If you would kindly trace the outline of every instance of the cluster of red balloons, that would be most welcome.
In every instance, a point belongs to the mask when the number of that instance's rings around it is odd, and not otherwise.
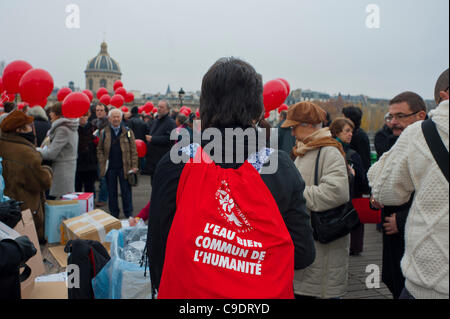
[[[47,99],[53,90],[54,84],[52,76],[46,70],[33,68],[32,65],[25,61],[21,60],[17,60],[8,64],[4,69],[2,78],[0,80],[0,84],[1,102],[10,101],[14,101],[17,93],[19,93],[22,101],[27,102],[31,108],[32,107],[37,105],[44,106],[47,104]]]
[[[114,92],[115,94],[111,97],[108,93],[107,88],[100,88],[97,92],[97,98],[100,103],[107,105],[112,105],[118,108],[122,107],[124,103],[129,103],[134,101],[134,94],[131,92],[127,92],[125,88],[124,89],[123,84],[120,80],[116,80],[113,85]]]
[[[193,111],[189,108],[185,106],[182,106],[179,111],[180,114],[184,114],[185,116],[189,117],[189,116],[192,112]]]
[[[144,112],[147,114],[152,113],[156,113],[158,109],[154,106],[152,102],[147,102],[143,105],[138,107],[138,112],[140,115],[143,111]]]
[[[279,78],[274,80],[269,81],[264,85],[263,90],[263,99],[265,110],[265,118],[269,117],[271,111],[283,106],[283,110],[288,106],[284,103],[290,92],[290,87],[289,82],[282,78]],[[281,112],[281,110],[278,111]]]

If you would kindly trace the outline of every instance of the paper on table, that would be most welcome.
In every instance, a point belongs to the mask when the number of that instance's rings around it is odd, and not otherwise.
[[[20,234],[16,231],[5,224],[1,222],[0,223],[0,240],[9,239],[14,239],[20,236]]]
[[[42,276],[40,276],[35,278],[35,282],[58,282],[60,281],[65,282],[67,279],[67,274],[66,272],[63,272],[59,273]]]

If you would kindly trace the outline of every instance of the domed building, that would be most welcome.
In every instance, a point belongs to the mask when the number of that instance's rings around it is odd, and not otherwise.
[[[86,68],[85,72],[86,76],[86,89],[88,89],[95,93],[99,88],[104,87],[111,93],[113,92],[113,85],[116,80],[120,80],[122,74],[118,63],[112,58],[110,56],[107,50],[107,44],[102,41],[100,53],[89,61]]]

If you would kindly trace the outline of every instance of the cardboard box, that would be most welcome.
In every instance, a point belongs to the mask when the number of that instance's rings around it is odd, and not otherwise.
[[[68,299],[68,290],[65,282],[59,281],[55,281],[51,282],[34,282],[34,288],[28,298],[23,299]]]
[[[82,214],[82,215],[62,222],[62,229],[63,227],[61,242],[64,245],[68,240],[77,239],[88,239],[101,242],[109,250],[109,243],[105,242],[106,234],[113,229],[120,229],[122,224],[118,219],[103,211],[98,209]]]
[[[18,222],[14,229],[16,231],[21,235],[26,235],[33,243],[37,251],[36,255],[29,259],[26,263],[32,270],[30,277],[28,279],[21,283],[21,292],[22,298],[27,298],[30,294],[33,289],[34,283],[34,279],[39,276],[45,273],[45,269],[38,239],[34,222],[31,211],[28,209],[22,212],[22,220]]]
[[[73,193],[67,194],[63,196],[62,197],[63,200],[76,200],[79,202],[80,206],[80,214],[88,212],[94,210],[94,194],[92,193],[88,193],[77,192]]]
[[[65,245],[57,245],[59,246],[48,247],[49,251],[58,263],[60,267],[65,268],[67,267],[67,264],[68,254],[64,251]]]
[[[75,200],[57,200],[53,201],[49,200],[45,202],[45,236],[49,244],[60,243],[61,235],[60,230],[62,221],[68,219],[81,215],[80,208],[80,204]]]

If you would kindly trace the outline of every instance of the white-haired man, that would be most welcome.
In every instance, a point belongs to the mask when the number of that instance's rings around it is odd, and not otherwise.
[[[118,218],[120,212],[118,204],[118,198],[117,181],[119,181],[122,197],[123,210],[125,217],[131,217],[133,212],[131,186],[128,181],[127,177],[130,171],[138,172],[138,158],[134,135],[132,131],[122,123],[123,113],[118,109],[111,109],[108,114],[108,118],[110,125],[105,127],[100,133],[100,138],[97,150],[97,155],[100,168],[100,178],[105,176],[109,195],[108,201],[109,211],[114,217]]]

